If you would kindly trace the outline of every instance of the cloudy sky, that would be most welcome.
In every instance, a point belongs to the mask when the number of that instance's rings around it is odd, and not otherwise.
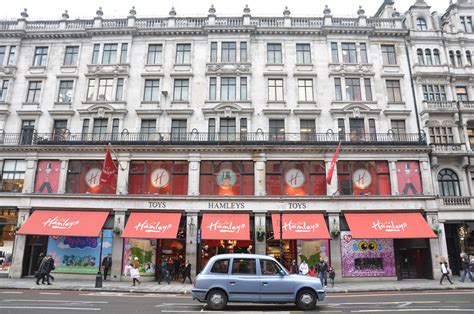
[[[312,15],[321,16],[325,4],[328,4],[334,16],[348,16],[355,15],[359,5],[363,6],[367,15],[372,16],[384,0],[125,0],[20,0],[16,1],[8,0],[0,0],[2,4],[0,18],[18,18],[22,9],[27,7],[30,19],[55,18],[60,18],[62,12],[67,9],[71,18],[84,17],[93,17],[97,8],[101,6],[104,12],[104,17],[125,17],[132,6],[136,6],[137,17],[160,16],[167,16],[170,9],[173,5],[180,16],[206,16],[209,6],[214,3],[218,15],[232,15],[237,16],[241,15],[245,4],[249,5],[252,15],[269,16],[280,16],[287,5],[294,16],[307,16]],[[425,0],[430,5],[432,11],[445,12],[450,0]],[[399,12],[405,12],[416,0],[395,0],[395,6]]]

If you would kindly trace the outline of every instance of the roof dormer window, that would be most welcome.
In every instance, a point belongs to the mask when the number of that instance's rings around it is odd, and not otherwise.
[[[422,31],[426,31],[427,29],[427,24],[425,19],[423,18],[417,18],[416,22],[416,26],[417,30]]]

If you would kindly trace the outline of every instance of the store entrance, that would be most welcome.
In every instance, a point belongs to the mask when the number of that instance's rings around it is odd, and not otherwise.
[[[38,265],[39,257],[40,253],[46,254],[48,237],[46,236],[27,236],[25,251],[23,262],[23,267],[22,276],[32,276],[37,269]]]
[[[238,240],[204,240],[201,244],[200,251],[199,270],[201,271],[205,266],[209,260],[212,256],[220,254],[233,253],[254,253],[253,245],[253,241]]]
[[[410,240],[404,239],[402,240],[394,240],[395,247],[398,247],[397,266],[398,273],[397,275],[400,280],[407,279],[433,279],[430,251],[428,247],[428,239],[416,239]]]

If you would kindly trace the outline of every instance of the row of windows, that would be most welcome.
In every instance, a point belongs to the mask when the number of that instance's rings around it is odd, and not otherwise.
[[[440,53],[438,49],[432,49],[434,50],[428,49],[424,49],[419,48],[418,50],[417,48],[417,54],[418,64],[421,65],[439,65],[441,64]]]
[[[423,97],[424,101],[446,101],[447,99],[445,86],[441,85],[429,84],[422,84]],[[458,101],[469,101],[468,91],[466,86],[456,86],[456,96]]]

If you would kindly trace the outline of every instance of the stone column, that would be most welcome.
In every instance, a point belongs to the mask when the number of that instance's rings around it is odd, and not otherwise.
[[[255,196],[265,196],[266,194],[266,159],[264,155],[265,154],[261,154],[256,158],[254,158],[254,171],[255,175],[254,179],[255,191]]]
[[[123,244],[124,242],[120,235],[113,234],[112,249],[112,260],[111,275],[110,277],[112,281],[121,281],[122,269]],[[126,210],[121,209],[119,210],[114,210],[114,228],[118,228],[121,230],[123,230],[125,226],[125,222]]]
[[[16,234],[15,236],[14,243],[12,259],[12,263],[9,269],[9,278],[18,279],[22,277],[23,265],[23,261],[25,252],[26,242],[27,235],[22,235]],[[30,208],[19,208],[17,224],[17,227],[21,227],[25,223],[28,218],[30,214]]]
[[[196,276],[196,272],[198,261],[197,259],[198,257],[197,251],[198,239],[197,235],[198,231],[198,212],[186,212],[186,258],[192,265],[191,276]]]
[[[441,273],[439,270],[439,263],[440,259],[444,257],[447,261],[448,256],[446,244],[446,241],[444,229],[444,223],[439,224],[438,218],[438,214],[434,212],[430,212],[426,214],[427,221],[431,228],[441,230],[437,238],[433,238],[429,239],[432,262],[433,278],[438,281],[441,277]]]
[[[432,195],[433,193],[433,186],[432,173],[430,165],[428,160],[420,160],[421,184],[422,183],[423,190],[423,194],[426,195]]]
[[[128,193],[129,172],[130,164],[130,156],[128,153],[127,156],[121,156],[119,157],[117,166],[118,168],[117,182],[117,186],[116,193],[120,195],[127,195]]]
[[[338,275],[339,281],[342,281],[342,268],[341,245],[341,236],[335,237],[331,236],[330,243],[330,252],[331,254],[330,259],[330,263],[333,268]],[[340,220],[339,213],[329,213],[328,217],[329,221],[329,231],[334,230],[340,230]]]
[[[200,172],[200,154],[190,154],[189,157],[189,161],[188,182],[188,195],[191,195],[196,196],[200,194],[199,190]]]
[[[26,165],[25,176],[23,186],[22,193],[33,193],[34,189],[36,166],[37,161],[37,157],[32,157],[28,156],[27,158],[26,156]]]
[[[471,147],[468,134],[467,131],[467,123],[463,122],[462,125],[463,131],[463,135],[464,139],[463,140],[466,146],[466,150],[469,152],[471,151]]]
[[[254,236],[255,240],[255,246],[254,250],[255,254],[261,254],[266,255],[266,236],[264,237],[262,242],[259,242],[257,238],[257,231],[264,231],[266,234],[266,217],[265,213],[255,213],[254,222],[255,232]]]
[[[398,183],[397,174],[396,161],[392,160],[390,160],[389,163],[389,168],[391,187],[391,195],[398,195]]]
[[[58,187],[58,194],[62,194],[66,193],[66,189],[68,170],[68,164],[69,160],[67,159],[61,159],[61,165],[59,178]]]
[[[337,165],[336,165],[333,172],[331,183],[330,185],[327,185],[327,194],[328,196],[332,196],[338,194],[338,182]],[[327,178],[329,170],[331,163],[332,157],[329,159],[326,158],[325,162],[326,166],[326,178]]]

